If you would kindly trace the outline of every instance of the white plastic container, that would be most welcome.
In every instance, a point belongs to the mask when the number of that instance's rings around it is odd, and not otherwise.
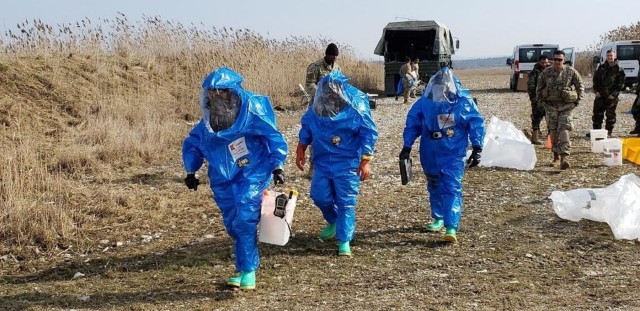
[[[590,131],[591,145],[591,149],[592,153],[602,153],[603,151],[603,141],[608,138],[607,137],[607,130],[605,129],[592,129]]]
[[[262,200],[261,209],[261,216],[259,224],[259,241],[265,243],[283,246],[288,242],[291,234],[291,229],[298,193],[296,190],[288,190],[284,192],[277,192],[269,190],[265,190]],[[274,213],[276,202],[276,197],[284,193],[288,199],[285,209],[285,214],[284,218],[277,217]]]
[[[609,139],[603,140],[604,165],[609,166],[617,166],[622,165],[622,142],[618,139]]]

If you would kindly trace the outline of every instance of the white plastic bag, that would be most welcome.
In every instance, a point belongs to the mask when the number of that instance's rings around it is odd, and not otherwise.
[[[554,191],[549,198],[553,200],[553,208],[557,215],[562,218],[573,221],[578,221],[583,218],[594,221],[605,222],[610,226],[616,239],[640,239],[640,178],[633,174],[623,175],[618,181],[605,188],[593,189],[576,189],[565,192],[559,191]]]
[[[497,167],[512,168],[520,170],[532,170],[535,166],[537,159],[534,147],[527,138],[522,131],[518,130],[511,122],[503,121],[496,117],[492,116],[486,130],[484,143],[481,160],[479,166],[484,167]]]

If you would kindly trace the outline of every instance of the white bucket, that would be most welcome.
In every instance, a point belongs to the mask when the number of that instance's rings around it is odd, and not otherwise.
[[[591,145],[591,149],[592,153],[602,153],[603,151],[603,143],[602,145],[603,140],[607,139],[607,130],[605,129],[592,129],[590,131]]]
[[[261,216],[259,224],[259,241],[265,243],[283,246],[288,242],[291,234],[291,227],[298,194],[296,190],[289,190],[285,192],[277,192],[269,190],[265,190],[262,200],[261,209]],[[288,199],[285,209],[285,215],[283,219],[274,215],[274,212],[276,204],[276,197],[284,193]]]
[[[622,165],[622,142],[618,139],[607,139],[603,141],[604,165],[609,166],[617,166]]]

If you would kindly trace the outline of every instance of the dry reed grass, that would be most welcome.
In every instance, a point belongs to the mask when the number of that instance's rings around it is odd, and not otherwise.
[[[636,40],[640,39],[640,21],[632,24],[618,27],[618,28],[611,30],[600,36],[598,40],[577,56],[575,67],[582,75],[586,75],[595,71],[596,67],[593,63],[593,56],[599,56],[601,47],[606,43],[614,41],[631,40]]]
[[[4,244],[0,248],[35,244],[47,249],[60,243],[79,243],[87,230],[110,223],[104,218],[121,213],[126,200],[90,181],[103,178],[110,170],[165,163],[178,154],[186,130],[198,117],[197,95],[201,80],[216,67],[228,66],[245,76],[245,87],[252,91],[270,96],[275,106],[285,109],[298,109],[301,101],[296,85],[304,82],[306,66],[324,55],[324,49],[330,40],[323,38],[295,37],[279,41],[266,38],[250,30],[226,28],[219,29],[162,20],[158,17],[145,17],[133,23],[121,14],[115,18],[92,21],[87,18],[76,23],[57,25],[49,25],[37,20],[17,24],[17,30],[8,30],[0,43],[0,141],[5,151],[1,157],[0,212],[0,235]],[[355,85],[367,91],[380,90],[382,82],[382,65],[358,60],[349,46],[339,44],[341,52],[339,62]]]

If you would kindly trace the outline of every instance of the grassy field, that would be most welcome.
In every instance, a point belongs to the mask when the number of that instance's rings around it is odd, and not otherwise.
[[[205,32],[196,27],[172,24],[152,18],[132,24],[124,18],[82,23],[55,28],[35,22],[23,26],[12,42],[4,42],[0,62],[0,143],[3,148],[0,167],[0,310],[142,310],[351,309],[355,310],[432,309],[505,309],[528,310],[559,309],[640,309],[637,287],[638,242],[615,240],[605,223],[563,221],[554,214],[548,197],[551,191],[606,186],[627,173],[638,173],[638,166],[603,167],[600,157],[590,153],[584,134],[590,127],[590,92],[576,113],[572,170],[564,172],[549,166],[550,151],[537,147],[538,163],[533,171],[481,168],[468,171],[464,181],[465,208],[458,246],[444,244],[440,235],[426,233],[423,228],[430,218],[423,176],[416,167],[416,180],[402,187],[396,167],[405,115],[409,107],[389,98],[382,99],[372,115],[380,128],[372,179],[363,184],[358,203],[358,220],[353,259],[337,258],[335,243],[322,243],[316,238],[324,222],[308,197],[309,179],[294,167],[291,149],[285,169],[289,185],[300,190],[301,198],[295,215],[292,242],[283,247],[260,244],[261,261],[256,292],[227,290],[223,281],[234,272],[231,240],[225,233],[219,211],[212,201],[204,173],[199,173],[204,184],[196,193],[186,190],[180,152],[181,142],[199,116],[197,98],[201,79],[216,66],[227,65],[245,75],[247,89],[269,95],[278,108],[278,123],[290,146],[295,146],[301,111],[297,84],[303,82],[306,65],[322,57],[326,39],[295,38],[284,42],[268,40],[247,30],[217,29]],[[528,95],[508,91],[508,68],[457,71],[462,83],[471,90],[486,118],[495,115],[523,129],[530,125]],[[358,87],[368,90],[382,89],[382,66],[355,60],[347,46],[341,48],[340,64]],[[622,112],[629,110],[634,96],[626,92],[621,98],[615,136],[623,136],[631,127],[631,119]]]

